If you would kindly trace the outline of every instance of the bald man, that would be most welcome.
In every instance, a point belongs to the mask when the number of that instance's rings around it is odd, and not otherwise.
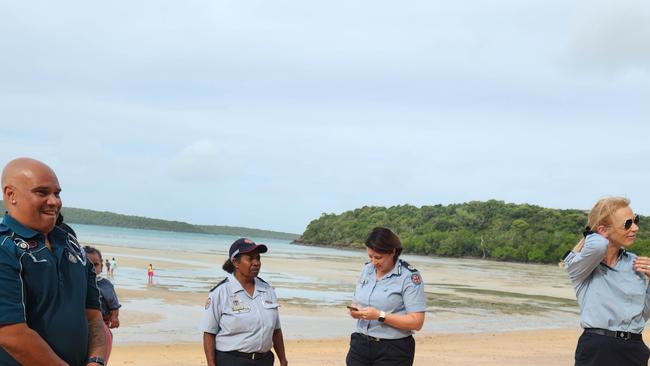
[[[18,158],[8,163],[3,170],[1,180],[3,197],[7,211],[0,225],[0,366],[25,365],[41,365],[104,366],[105,343],[99,299],[94,270],[74,237],[55,225],[62,206],[60,195],[61,190],[57,177],[53,170],[42,162],[27,158]]]

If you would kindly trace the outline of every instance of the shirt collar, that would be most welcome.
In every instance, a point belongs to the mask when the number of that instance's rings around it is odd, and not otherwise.
[[[3,218],[2,223],[12,231],[22,238],[25,239],[30,239],[40,234],[40,233],[32,229],[25,226],[19,222],[11,216],[6,212]]]
[[[388,278],[394,275],[398,275],[397,276],[401,275],[401,267],[402,267],[401,263],[401,259],[398,259],[396,262],[394,267],[385,275],[381,278]],[[369,275],[370,274],[376,274],[376,269],[369,261],[370,267]]]
[[[244,290],[241,284],[237,278],[235,277],[234,273],[230,274],[229,275],[229,282],[231,283],[231,287],[233,291],[233,293],[239,292]],[[262,281],[259,278],[255,277],[255,292],[264,292],[266,291]]]

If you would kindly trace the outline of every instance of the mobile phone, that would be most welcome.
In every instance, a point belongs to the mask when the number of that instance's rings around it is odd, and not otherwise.
[[[348,305],[346,307],[351,310],[355,311],[359,311],[359,309],[355,307]]]

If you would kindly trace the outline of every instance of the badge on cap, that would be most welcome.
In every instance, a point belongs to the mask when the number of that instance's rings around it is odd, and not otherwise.
[[[419,274],[412,274],[411,279],[414,284],[417,285],[421,284],[421,276],[420,278]]]

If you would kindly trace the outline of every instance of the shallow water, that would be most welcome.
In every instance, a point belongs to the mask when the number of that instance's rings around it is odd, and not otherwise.
[[[498,262],[473,259],[442,258],[407,255],[402,257],[420,270],[424,278],[427,301],[427,319],[423,332],[480,332],[578,327],[578,307],[565,272],[556,266]],[[286,338],[321,338],[345,336],[353,330],[354,322],[348,317],[344,307],[351,300],[357,276],[367,257],[364,250],[344,250],[291,244],[287,241],[252,238],[255,242],[268,244],[270,252],[264,255],[286,262],[286,266],[263,266],[260,276],[273,285],[282,304],[314,310],[314,315],[282,314],[283,330]],[[73,225],[82,241],[112,246],[198,253],[214,258],[223,258],[236,237],[200,234],[166,232],[82,225]],[[159,315],[162,320],[144,325],[125,326],[117,331],[116,342],[156,342],[201,341],[197,327],[203,308],[199,306],[167,304],[155,299],[138,299],[124,303],[123,310],[145,311]],[[121,258],[138,258],[153,262],[179,263],[179,268],[157,268],[154,286],[175,293],[206,293],[224,274],[219,269],[208,266],[205,262],[177,258],[124,254],[119,254]],[[148,285],[142,269],[120,265],[118,257],[118,267],[113,282],[118,289],[144,290]],[[334,274],[323,278],[316,269],[327,272],[327,268],[314,268],[313,273],[301,267],[301,263],[344,263]]]

